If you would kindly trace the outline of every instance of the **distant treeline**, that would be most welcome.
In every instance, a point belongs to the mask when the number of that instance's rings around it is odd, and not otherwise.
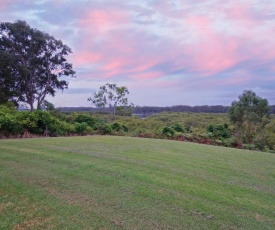
[[[151,114],[163,112],[185,112],[204,113],[227,113],[229,108],[229,106],[216,105],[210,106],[206,105],[198,106],[178,105],[174,105],[176,106],[167,107],[147,106],[138,106],[134,107],[133,112],[133,114]],[[108,110],[100,108],[86,107],[61,107],[59,108],[61,112],[101,112],[105,111],[107,112]],[[270,106],[270,112],[271,114],[275,114],[275,105],[271,105],[273,106]]]

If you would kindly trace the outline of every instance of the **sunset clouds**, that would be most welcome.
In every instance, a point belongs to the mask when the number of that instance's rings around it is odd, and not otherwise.
[[[69,79],[69,89],[62,94],[58,94],[54,99],[48,98],[58,106],[89,106],[87,99],[99,86],[108,82],[128,86],[131,94],[131,100],[138,105],[168,105],[183,104],[187,105],[218,104],[229,105],[244,89],[252,89],[261,96],[267,98],[271,104],[275,104],[275,1],[271,0],[231,0],[225,1],[205,0],[193,1],[183,0],[113,1],[109,0],[77,1],[65,0],[33,1],[1,0],[0,5],[0,16],[2,21],[26,20],[30,25],[46,32],[60,39],[72,48],[73,53],[69,58],[77,72],[77,79]]]

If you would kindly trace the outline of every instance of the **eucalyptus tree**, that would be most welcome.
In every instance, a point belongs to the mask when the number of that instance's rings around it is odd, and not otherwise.
[[[107,108],[111,109],[113,115],[116,115],[117,111],[123,112],[121,111],[125,110],[128,106],[128,108],[132,107],[132,104],[129,104],[127,96],[129,93],[129,91],[127,87],[123,86],[120,87],[115,84],[111,84],[107,83],[99,88],[99,91],[94,93],[93,96],[88,98],[88,101],[91,101],[96,107],[101,108]]]
[[[46,33],[30,27],[25,21],[21,21],[19,20],[14,23],[6,22],[1,22],[0,27],[0,85],[3,101],[8,100],[17,102],[23,102],[29,105],[31,110],[33,110],[36,103],[38,109],[40,108],[47,95],[55,96],[56,90],[63,90],[68,88],[68,82],[61,78],[64,76],[74,76],[75,72],[72,67],[72,64],[68,63],[65,57],[72,52],[70,48],[64,44],[61,40],[58,40]]]
[[[268,101],[256,95],[256,93],[250,90],[245,90],[239,97],[239,101],[233,101],[229,110],[228,115],[231,122],[235,124],[236,128],[242,133],[243,137],[246,141],[250,143],[263,123],[264,117],[266,117],[269,111]]]

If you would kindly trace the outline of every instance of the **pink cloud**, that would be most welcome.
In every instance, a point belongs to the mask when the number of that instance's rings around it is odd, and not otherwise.
[[[242,33],[233,36],[223,33],[222,29],[216,27],[217,20],[221,20],[206,12],[196,12],[192,14],[192,10],[185,14],[180,14],[181,10],[177,10],[166,3],[164,3],[156,8],[160,14],[166,11],[165,17],[170,17],[176,12],[174,19],[176,23],[175,31],[179,34],[183,34],[194,37],[194,41],[187,43],[179,40],[175,34],[174,38],[164,36],[160,38],[157,47],[153,36],[151,39],[149,30],[138,31],[131,22],[130,11],[124,8],[120,9],[117,7],[112,6],[105,8],[100,7],[91,9],[85,9],[80,17],[78,21],[79,31],[77,48],[74,55],[74,66],[89,65],[94,66],[90,74],[84,75],[88,78],[100,79],[115,78],[119,79],[123,77],[128,79],[144,81],[161,78],[182,69],[194,73],[193,76],[203,77],[215,74],[229,69],[250,58],[264,55],[268,58],[274,56],[273,50],[268,48],[270,44],[254,49],[255,41],[248,27],[257,25],[249,8],[247,10],[245,4],[236,4],[221,8],[221,12],[223,12],[228,25],[237,25],[236,28],[242,28]],[[271,31],[270,36],[274,35],[274,31]]]
[[[134,81],[130,84],[131,88],[139,88],[149,89],[147,88],[154,89],[164,89],[168,87],[177,88],[180,84],[181,86],[182,82],[178,80],[155,80],[153,79],[149,81],[137,81],[137,79],[134,80],[136,81]]]
[[[87,10],[83,17],[83,14],[79,20],[79,24],[78,22],[80,28],[88,29],[98,31],[96,32],[101,32],[106,31],[113,28],[117,25],[122,24],[128,21],[128,16],[127,12],[121,10],[115,9],[104,10],[102,9],[93,9],[91,10]]]
[[[194,71],[205,72],[207,75],[216,73],[232,66],[243,58],[237,53],[238,47],[238,41],[234,38],[229,38],[222,35],[215,31],[213,27],[213,22],[208,17],[200,16],[194,17],[189,17],[184,20],[189,25],[189,29],[196,31],[198,37],[198,41],[194,44],[189,45],[189,46],[184,48],[184,52],[191,58],[187,62],[187,66]]]
[[[21,2],[20,0],[1,0],[0,3],[0,9],[3,10],[9,8],[9,6],[14,5],[12,4],[17,4]]]
[[[200,15],[196,16],[190,16],[185,18],[184,20],[185,20],[187,25],[191,25],[189,26],[193,29],[197,29],[199,31],[203,31],[208,30],[206,31],[212,30],[211,27],[212,27],[212,23],[208,17]]]
[[[125,65],[125,62],[122,60],[111,60],[113,61],[109,62],[103,67],[100,69],[108,71],[121,68]]]
[[[150,80],[158,78],[164,75],[162,74],[164,73],[158,72],[146,72],[144,73],[138,73],[134,74],[131,76],[130,77],[131,79],[144,80]]]
[[[207,74],[214,74],[218,72],[231,67],[240,61],[241,61],[242,57],[237,53],[238,45],[237,41],[233,39],[225,39],[224,37],[213,34],[207,36],[205,40],[201,42],[198,46],[193,46],[189,48],[187,52],[188,52],[194,56],[191,60],[190,65],[194,70],[207,72]]]
[[[84,51],[82,52],[77,54],[73,54],[73,56],[71,58],[72,62],[73,60],[74,65],[79,66],[77,65],[82,65],[86,64],[91,63],[91,64],[96,62],[100,60],[101,58],[101,57],[100,53],[94,53],[86,51]]]

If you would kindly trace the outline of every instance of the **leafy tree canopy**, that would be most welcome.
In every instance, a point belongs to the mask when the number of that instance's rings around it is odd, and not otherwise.
[[[110,84],[108,83],[103,86],[100,87],[98,92],[95,92],[93,96],[88,98],[88,101],[90,101],[97,107],[102,108],[106,108],[107,105],[110,109],[112,109],[113,114],[116,115],[116,112],[125,109],[125,107],[131,107],[132,105],[133,104],[129,105],[127,96],[129,93],[128,88],[124,86],[119,87],[115,84]]]
[[[229,117],[232,122],[242,124],[247,121],[252,122],[260,122],[263,117],[263,116],[267,114],[269,110],[268,101],[256,95],[256,93],[250,90],[248,90],[243,92],[243,94],[239,96],[239,100],[237,101],[233,101],[230,109],[229,110]]]
[[[0,87],[1,91],[0,98],[0,102],[13,101],[15,104],[21,102],[27,103],[33,111],[35,103],[37,104],[37,109],[40,109],[42,104],[47,94],[55,97],[56,89],[63,90],[68,87],[68,82],[64,80],[59,80],[63,76],[67,76],[76,74],[71,64],[67,62],[65,56],[72,52],[70,48],[62,43],[62,41],[58,40],[46,33],[30,27],[25,21],[16,21],[15,23],[5,22],[0,22]]]
[[[263,119],[264,116],[268,114],[269,110],[268,101],[256,95],[256,93],[250,90],[245,90],[243,94],[239,96],[239,101],[233,101],[228,113],[230,121],[235,124],[237,128],[242,130],[244,136],[248,142],[251,142],[251,139],[256,132]]]

